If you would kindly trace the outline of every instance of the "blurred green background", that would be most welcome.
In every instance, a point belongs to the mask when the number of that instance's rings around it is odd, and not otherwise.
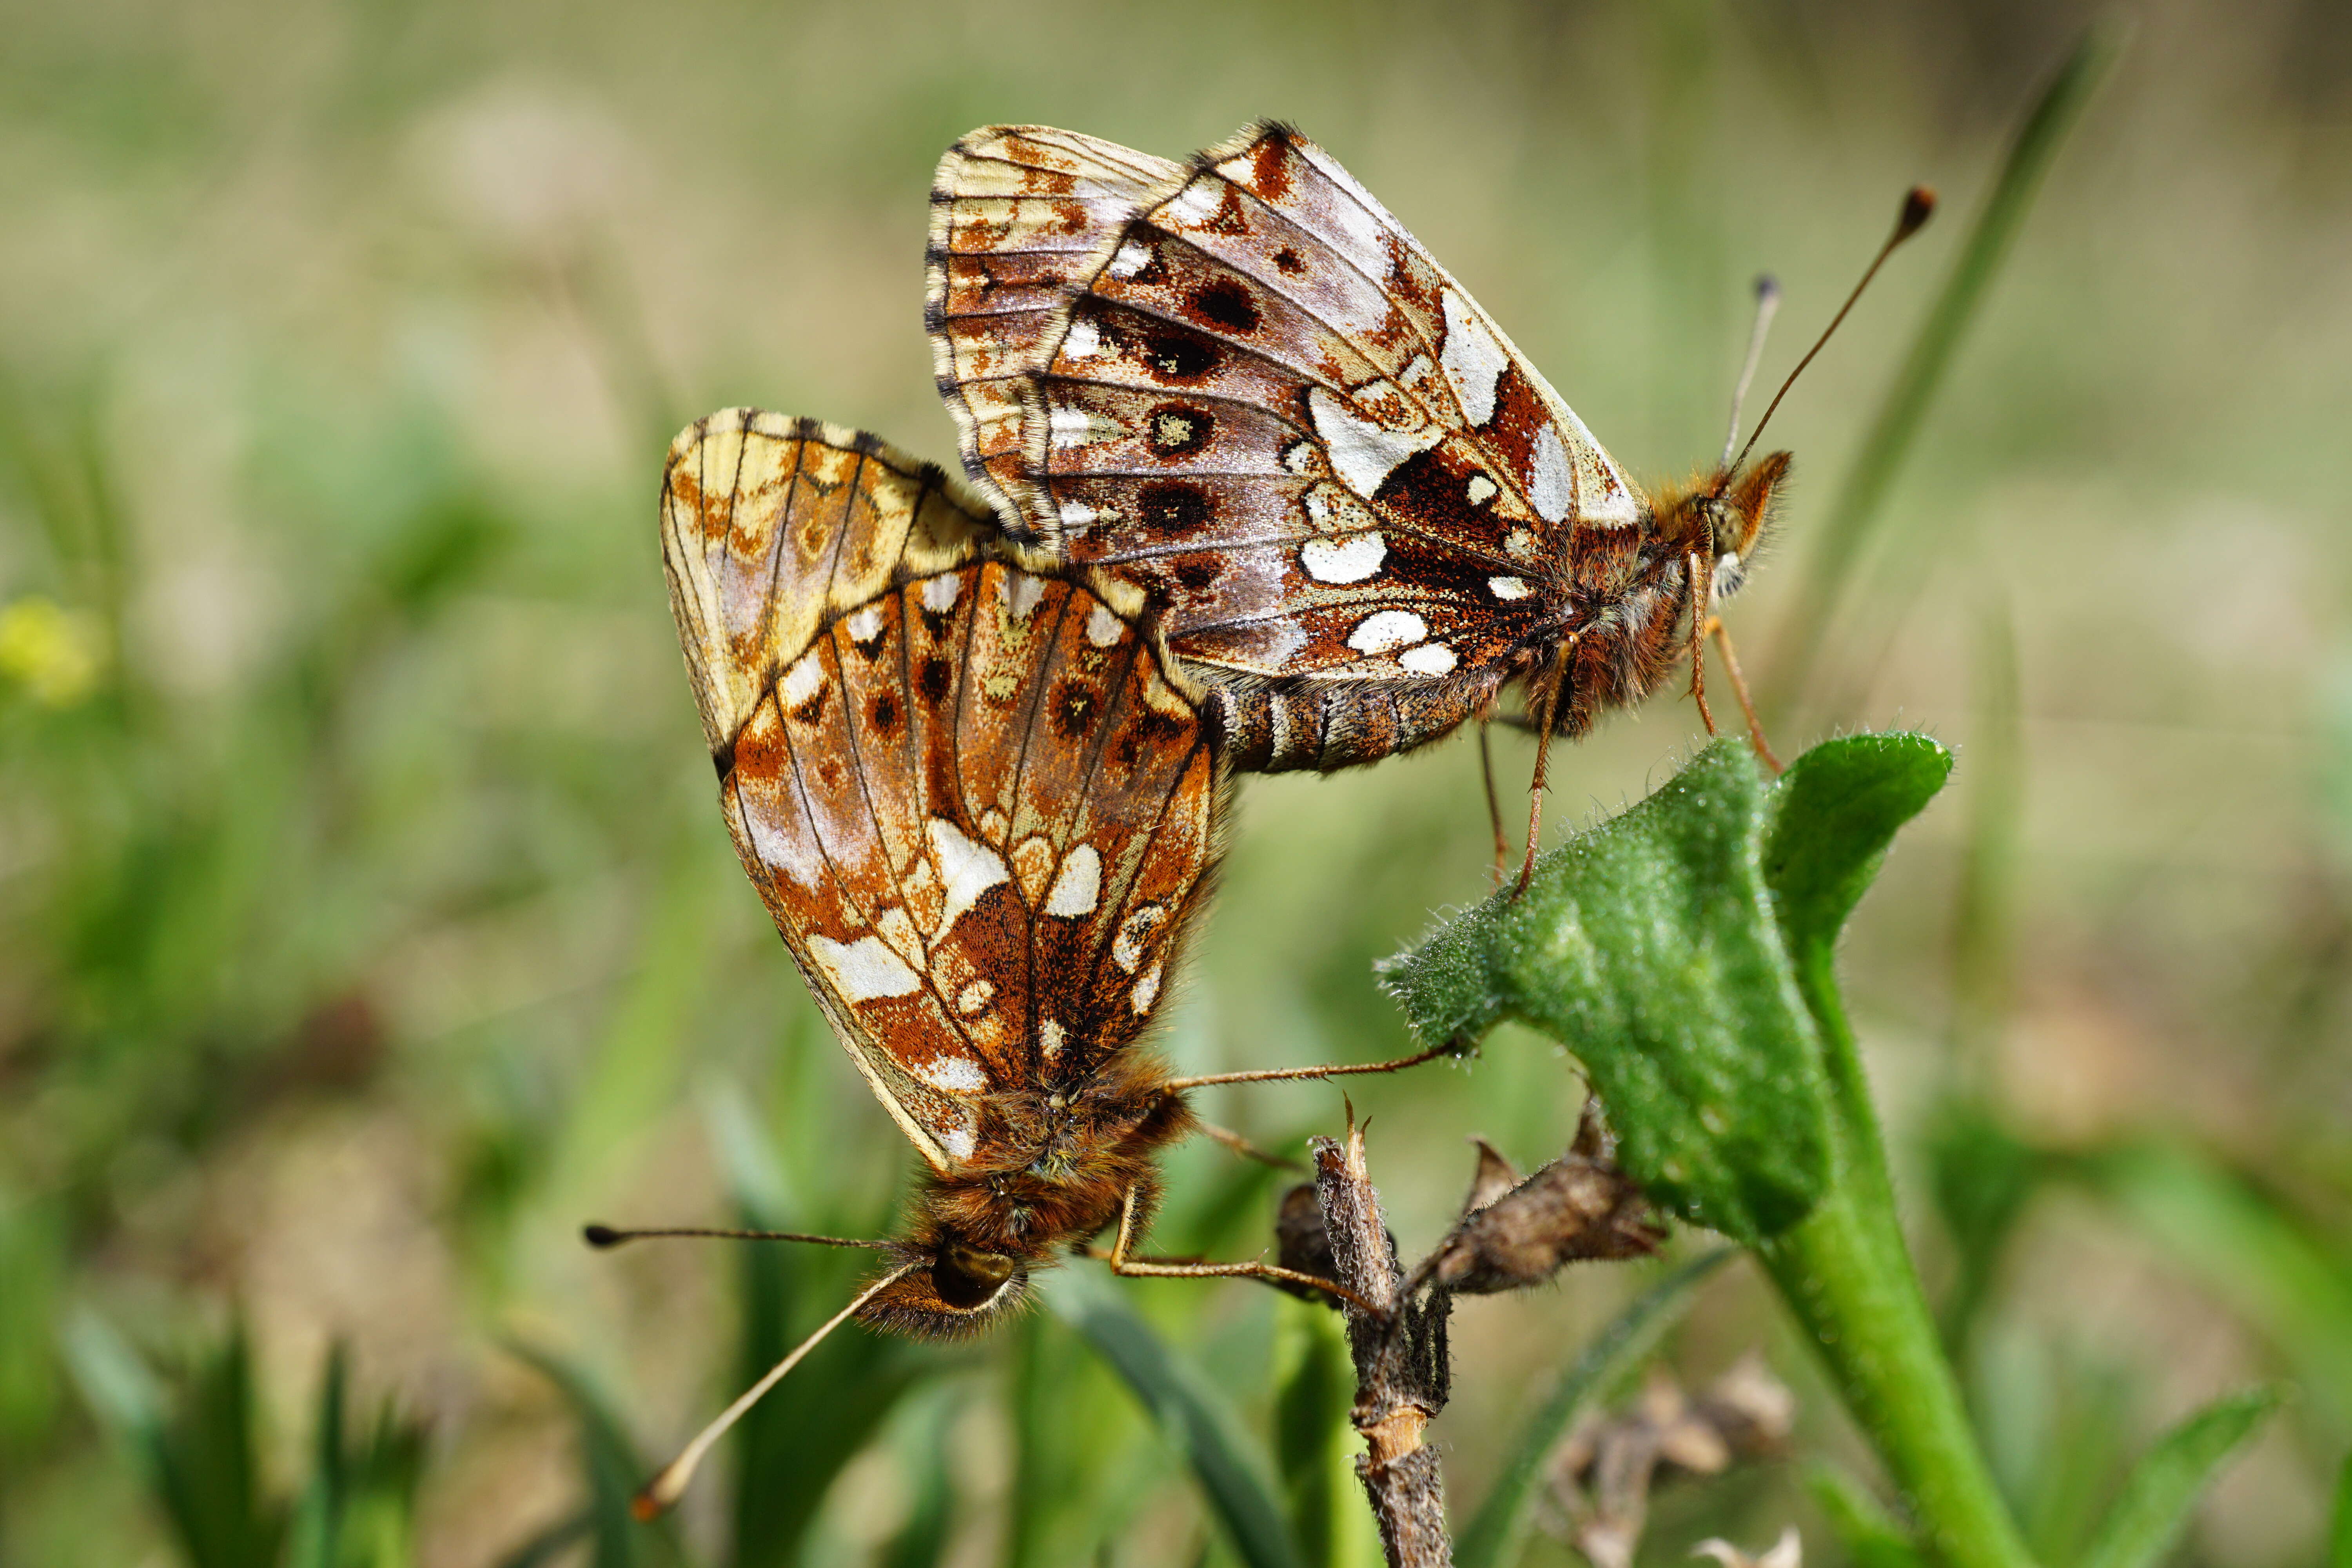
[[[1473,289],[1631,469],[1663,476],[1712,459],[1758,268],[1788,290],[1766,377],[1791,364],[1918,180],[1948,204],[1791,396],[1773,433],[1800,456],[1780,543],[1730,616],[1787,752],[1842,725],[1924,726],[1960,748],[1959,783],[1903,841],[1845,955],[1922,1255],[1998,1469],[2038,1546],[2063,1562],[2151,1433],[2217,1392],[2274,1377],[2300,1394],[2201,1509],[2183,1560],[2256,1566],[2316,1560],[2352,1405],[2352,17],[2336,0],[2142,5],[2119,64],[2064,143],[1868,537],[1825,563],[1820,525],[2022,115],[2093,16],[2075,5],[1667,0],[1653,6],[509,5],[9,3],[0,12],[0,1558],[12,1564],[584,1562],[1176,1563],[1229,1560],[1167,1437],[1054,1315],[950,1351],[842,1337],[753,1426],[755,1487],[704,1486],[668,1536],[613,1520],[613,1488],[679,1444],[785,1333],[837,1306],[854,1276],[842,1258],[688,1247],[587,1254],[579,1221],[885,1226],[909,1153],[824,1029],[727,847],[667,616],[651,515],[663,446],[686,418],[735,402],[824,416],[951,462],[919,313],[929,174],[940,150],[976,123],[1039,120],[1178,157],[1263,114],[1292,119],[1344,161]],[[1252,781],[1165,1047],[1200,1070],[1396,1055],[1407,1042],[1369,966],[1487,885],[1475,748],[1463,741],[1344,778]],[[1531,1166],[1563,1146],[1580,1095],[1552,1047],[1507,1031],[1475,1065],[1349,1086],[1406,1251],[1433,1240],[1467,1181],[1473,1131]],[[1437,1426],[1456,1499],[1475,1500],[1515,1416],[1651,1273],[1585,1268],[1556,1289],[1462,1306],[1455,1402]],[[1313,1313],[1250,1284],[1119,1287],[1264,1433],[1276,1375],[1314,1352]],[[1802,1395],[1799,1457],[1860,1455],[1775,1308],[1743,1267],[1711,1284],[1669,1357],[1695,1383],[1759,1347]],[[1696,742],[1689,703],[1664,699],[1556,761],[1553,834],[1641,795]],[[1837,1559],[1791,1461],[1662,1497],[1650,1547],[1661,1563],[1717,1531],[1759,1545],[1794,1520],[1817,1563]],[[1266,1245],[1278,1182],[1204,1142],[1174,1155],[1163,1245],[1244,1257]],[[1282,1146],[1341,1122],[1332,1088],[1212,1090],[1208,1113]],[[1531,761],[1517,739],[1497,744],[1507,789]],[[1795,686],[1799,617],[1822,655]]]

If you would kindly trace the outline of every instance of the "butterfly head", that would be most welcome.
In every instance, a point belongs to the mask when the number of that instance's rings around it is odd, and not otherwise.
[[[959,1339],[982,1331],[1025,1300],[1030,1269],[1044,1259],[1047,1249],[1032,1243],[971,1236],[923,1222],[913,1235],[890,1247],[895,1266],[914,1265],[863,1307],[858,1316],[872,1326],[921,1339]]]
[[[1656,509],[1666,559],[1678,561],[1692,554],[1701,554],[1712,563],[1711,597],[1719,601],[1736,592],[1744,581],[1747,567],[1769,528],[1776,498],[1790,468],[1791,454],[1778,450],[1743,469],[1719,471],[1680,495],[1662,496]]]

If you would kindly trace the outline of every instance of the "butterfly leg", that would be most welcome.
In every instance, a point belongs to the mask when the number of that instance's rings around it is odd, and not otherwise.
[[[1712,595],[1712,571],[1696,552],[1686,555],[1685,565],[1692,589],[1692,626],[1689,653],[1691,667],[1691,693],[1710,739],[1719,733],[1705,695],[1705,639],[1710,623],[1718,624],[1710,612]]]
[[[1548,785],[1549,752],[1557,720],[1557,710],[1575,643],[1573,637],[1563,642],[1540,680],[1541,692],[1531,691],[1530,696],[1541,714],[1537,757],[1530,786],[1530,807],[1525,855],[1512,897],[1516,898],[1527,891],[1538,849],[1542,800]]]
[[[1297,1161],[1260,1149],[1236,1131],[1205,1121],[1196,1121],[1197,1129],[1205,1136],[1223,1145],[1240,1156],[1279,1169],[1297,1171],[1304,1168]]]
[[[1412,1056],[1377,1063],[1325,1065],[1301,1068],[1258,1069],[1169,1079],[1166,1087],[1171,1092],[1219,1084],[1327,1079],[1343,1076],[1399,1071],[1444,1056],[1457,1054],[1449,1044],[1427,1049]]]
[[[1774,753],[1766,738],[1726,626],[1717,616],[1708,617],[1707,628],[1716,640],[1735,693],[1748,725],[1751,744],[1760,759],[1776,773],[1783,771],[1784,765]]]
[[[1502,815],[1495,782],[1489,735],[1489,721],[1482,717],[1479,722],[1478,741],[1484,791],[1490,819],[1494,854],[1494,879],[1496,886],[1499,888],[1507,873],[1508,855]]]
[[[1133,1244],[1138,1189],[1130,1186],[1125,1195],[1117,1238],[1106,1259],[1113,1275],[1135,1278],[1247,1278],[1322,1290],[1348,1301],[1378,1319],[1387,1315],[1339,1284],[1321,1277],[1258,1261],[1229,1262],[1140,1258],[1129,1255]]]

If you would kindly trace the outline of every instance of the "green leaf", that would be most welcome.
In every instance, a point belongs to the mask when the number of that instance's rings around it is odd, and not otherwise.
[[[1826,1518],[1854,1568],[1924,1568],[1925,1562],[1905,1527],[1863,1483],[1845,1469],[1826,1460],[1808,1466],[1804,1479],[1808,1492]]]
[[[1788,768],[1771,792],[1762,861],[1779,922],[1801,978],[1828,980],[1835,942],[1851,912],[1874,878],[1894,837],[1944,786],[1953,766],[1950,752],[1924,735],[1895,733],[1850,736],[1814,746]]]
[[[1619,1161],[1664,1210],[1748,1244],[1785,1230],[1810,1212],[1829,1181],[1832,1149],[1828,1089],[1814,1024],[1799,993],[1767,892],[1761,851],[1768,792],[1746,744],[1717,741],[1648,799],[1543,856],[1524,895],[1500,892],[1381,966],[1385,982],[1424,1041],[1469,1040],[1507,1016],[1519,1018],[1566,1044],[1582,1061],[1620,1138]]]
[[[1205,1499],[1238,1558],[1250,1568],[1302,1568],[1301,1557],[1268,1479],[1272,1467],[1247,1438],[1238,1419],[1216,1387],[1117,1295],[1107,1278],[1088,1270],[1066,1269],[1050,1278],[1039,1293],[1050,1310],[1076,1329],[1116,1372],[1183,1454]]]
[[[2168,1432],[2137,1464],[2080,1562],[2079,1568],[2154,1568],[2182,1531],[2197,1498],[2222,1462],[2248,1440],[2281,1403],[2278,1391],[2263,1387],[2218,1400]]]
[[[1709,1252],[1685,1263],[1637,1299],[1591,1341],[1513,1439],[1493,1488],[1456,1542],[1455,1568],[1507,1568],[1525,1539],[1536,1480],[1546,1460],[1580,1415],[1624,1374],[1643,1363],[1687,1307],[1698,1286],[1734,1254],[1727,1248]]]

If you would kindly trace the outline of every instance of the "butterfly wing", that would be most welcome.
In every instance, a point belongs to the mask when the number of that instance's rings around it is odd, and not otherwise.
[[[1633,556],[1639,494],[1577,417],[1462,288],[1325,152],[1285,127],[1265,125],[1197,158],[1181,184],[1127,219],[1099,268],[1075,285],[1024,387],[1022,509],[1030,526],[1069,559],[1111,568],[1164,603],[1171,649],[1219,687],[1215,700],[1241,767],[1343,766],[1421,742],[1490,704],[1498,687],[1569,633],[1566,562]]]
[[[1018,538],[1029,534],[1012,499],[1022,484],[1021,392],[1072,285],[1095,271],[1123,225],[1153,198],[1182,183],[1183,166],[1090,137],[1040,126],[991,126],[966,134],[943,156],[934,180],[927,268],[927,326],[932,338],[939,388],[958,426],[965,468]]]
[[[974,1156],[985,1097],[1003,1089],[1085,1074],[1139,1035],[1213,854],[1219,775],[1195,715],[1135,626],[1079,582],[982,555],[980,503],[939,474],[866,436],[739,413],[704,422],[674,447],[664,507],[665,548],[682,637],[721,775],[721,803],[742,861],[831,1024],[889,1112],[936,1170],[950,1173]],[[772,576],[822,605],[751,605],[763,558]],[[731,604],[720,584],[740,588],[731,618],[701,607]]]

